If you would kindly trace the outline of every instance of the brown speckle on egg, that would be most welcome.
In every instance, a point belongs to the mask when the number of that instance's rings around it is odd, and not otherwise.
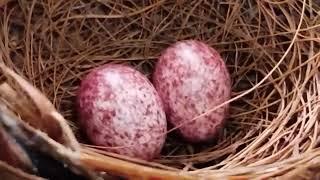
[[[153,86],[146,77],[136,70],[128,66],[122,65],[106,65],[94,69],[82,80],[77,97],[78,111],[80,115],[80,124],[86,133],[90,141],[96,145],[105,146],[107,151],[146,160],[151,160],[159,155],[165,141],[167,127],[165,114],[161,100]]]
[[[228,112],[229,104],[226,105],[206,115],[191,122],[185,123],[204,113],[226,101],[230,98],[231,90],[231,82],[229,73],[223,60],[217,51],[206,44],[202,42],[194,40],[186,40],[175,43],[163,51],[157,63],[153,77],[153,83],[159,94],[164,104],[165,109],[169,122],[175,126],[186,123],[177,129],[185,139],[192,142],[199,142],[209,140],[215,137],[218,131],[224,122]]]

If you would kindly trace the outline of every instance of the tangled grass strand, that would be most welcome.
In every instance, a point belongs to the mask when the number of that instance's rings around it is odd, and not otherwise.
[[[85,152],[89,151],[101,158],[113,157],[126,160],[128,168],[137,164],[150,167],[152,175],[152,169],[178,173],[182,176],[203,177],[268,178],[272,177],[295,178],[307,178],[318,174],[320,160],[319,138],[320,86],[320,1],[307,0],[281,1],[263,0],[259,1],[247,0],[228,0],[221,2],[212,0],[168,1],[162,0],[158,1],[152,0],[137,1],[129,0],[103,1],[88,1],[80,0],[58,1],[39,0],[39,1],[12,0],[0,8],[0,54],[4,63],[27,79],[50,99],[58,110],[69,121]],[[122,63],[129,64],[150,77],[153,71],[153,67],[161,51],[172,43],[184,39],[196,39],[204,41],[219,51],[225,60],[233,80],[230,116],[227,124],[221,135],[215,142],[198,145],[189,144],[181,141],[174,134],[170,133],[160,158],[151,163],[129,159],[102,151],[100,147],[91,146],[83,137],[77,123],[77,117],[74,108],[74,98],[81,78],[93,68],[106,63]]]

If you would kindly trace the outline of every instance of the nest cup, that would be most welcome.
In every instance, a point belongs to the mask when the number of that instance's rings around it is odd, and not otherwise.
[[[106,166],[107,173],[124,174],[128,177],[139,177],[167,179],[232,178],[246,179],[257,178],[306,178],[319,177],[320,163],[319,134],[320,88],[320,2],[309,0],[283,1],[267,1],[233,0],[223,1],[157,1],[84,1],[80,0],[58,1],[21,1],[8,1],[0,10],[0,52],[4,63],[30,82],[48,97],[61,114],[67,119],[81,145],[82,150],[96,153],[97,162],[110,161]],[[232,78],[232,98],[230,102],[230,114],[222,133],[214,142],[202,144],[190,144],[182,141],[173,134],[169,133],[161,157],[151,162],[135,160],[102,151],[100,147],[89,145],[78,127],[74,101],[80,81],[92,68],[108,63],[128,64],[150,77],[159,54],[172,43],[187,39],[194,39],[203,41],[218,50],[226,63]],[[93,164],[87,164],[89,169]]]

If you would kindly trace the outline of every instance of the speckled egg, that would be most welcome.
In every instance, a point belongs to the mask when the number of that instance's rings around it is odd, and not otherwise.
[[[165,141],[167,129],[166,117],[161,100],[155,89],[149,80],[142,74],[138,71],[126,65],[113,65],[109,64],[94,69],[82,80],[77,97],[77,101],[80,123],[81,127],[86,133],[90,141],[95,145],[104,146],[106,150],[112,152],[131,157],[147,160],[151,160],[158,157]]]
[[[231,83],[230,76],[225,63],[217,51],[203,42],[194,40],[184,40],[173,44],[163,51],[156,64],[155,71],[153,75],[153,83],[163,102],[168,121],[175,127],[185,140],[192,142],[201,142],[211,140],[215,138],[220,130],[223,128],[228,115],[229,104],[210,112],[206,115],[191,121],[193,119],[204,113],[205,113],[224,102],[230,99],[231,91]]]

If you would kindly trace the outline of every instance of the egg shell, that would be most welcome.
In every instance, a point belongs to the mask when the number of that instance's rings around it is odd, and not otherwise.
[[[230,76],[225,63],[217,51],[203,42],[195,40],[186,40],[177,42],[170,46],[162,52],[156,64],[153,76],[153,83],[163,102],[168,121],[175,127],[185,140],[192,142],[200,142],[212,140],[216,137],[218,133],[224,126],[229,109],[229,103],[215,110],[204,116],[192,121],[191,120],[230,99],[231,91],[231,83]],[[179,127],[182,123],[184,126]]]
[[[80,117],[80,126],[85,130],[89,140],[95,145],[105,146],[107,151],[116,153],[145,160],[151,160],[159,156],[166,138],[167,126],[166,117],[161,100],[151,82],[140,72],[126,65],[119,65],[109,64],[94,69],[82,80],[77,97],[78,110]]]

